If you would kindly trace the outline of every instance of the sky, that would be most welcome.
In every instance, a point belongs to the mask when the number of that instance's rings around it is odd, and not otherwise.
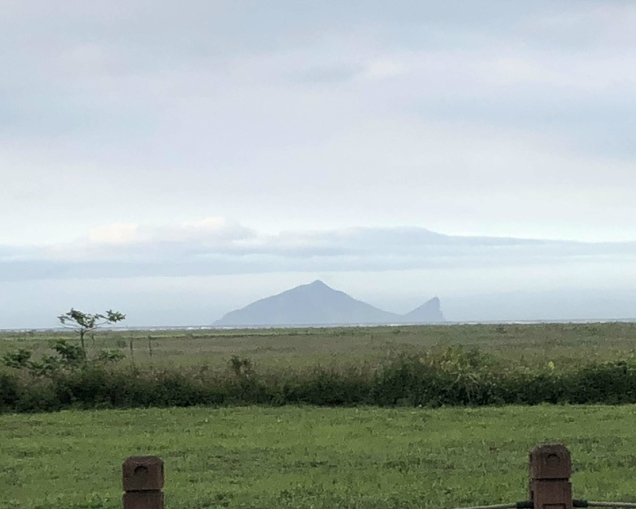
[[[437,294],[449,320],[603,319],[636,317],[636,30],[636,3],[616,0],[574,0],[519,2],[504,0],[397,1],[209,0],[160,1],[3,0],[0,20],[0,328],[50,327],[70,307],[96,312],[111,308],[127,313],[129,325],[204,325],[251,301],[317,279],[385,309],[403,313]]]

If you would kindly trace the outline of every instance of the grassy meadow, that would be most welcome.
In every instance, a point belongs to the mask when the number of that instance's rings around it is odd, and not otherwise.
[[[518,365],[537,366],[552,361],[562,365],[568,363],[580,364],[590,361],[612,361],[636,357],[636,323],[598,323],[594,324],[503,324],[422,326],[279,329],[138,331],[99,331],[85,341],[89,355],[103,349],[118,349],[127,355],[127,362],[174,366],[199,366],[204,364],[212,368],[224,368],[232,356],[250,359],[255,366],[263,368],[311,367],[317,365],[339,365],[371,363],[402,353],[443,350],[453,346],[476,348]],[[33,350],[36,355],[50,353],[50,340],[65,339],[77,343],[77,335],[71,331],[55,332],[0,332],[0,357],[6,352],[19,347]]]
[[[0,412],[34,412],[66,409],[135,408],[191,406],[288,405],[354,406],[359,405],[429,407],[449,406],[528,405],[547,403],[592,404],[636,404],[636,323],[600,324],[472,325],[397,327],[171,331],[100,331],[86,340],[87,357],[78,347],[78,338],[67,332],[6,332],[0,341]]]
[[[462,325],[419,327],[166,331],[101,331],[87,341],[89,358],[102,349],[120,349],[127,357],[111,369],[94,366],[64,368],[44,376],[8,367],[0,368],[0,404],[15,388],[19,404],[0,414],[0,509],[121,508],[121,462],[130,455],[159,454],[166,462],[166,499],[168,508],[291,508],[438,509],[470,505],[512,502],[527,498],[527,454],[536,443],[563,441],[574,454],[574,497],[636,502],[636,405],[515,405],[515,390],[536,403],[547,400],[576,402],[579,391],[587,391],[591,402],[632,400],[635,393],[636,324],[610,324]],[[51,342],[63,338],[76,345],[78,338],[67,332],[6,332],[0,335],[0,357],[19,348],[32,349],[35,358],[52,353]],[[41,409],[94,408],[46,413],[11,413],[39,411],[38,398],[58,404]],[[475,407],[489,402],[494,390],[513,405]],[[212,390],[225,391],[230,398],[207,407]],[[444,399],[420,406],[434,385]],[[100,406],[140,407],[160,406],[173,407],[95,410]],[[250,359],[250,370],[232,363],[232,359]],[[293,401],[322,401],[323,407],[299,405]],[[368,406],[369,394],[388,407]],[[341,390],[343,400],[324,399]],[[161,400],[143,398],[162,390]],[[385,364],[406,355],[403,364]],[[389,399],[407,387],[404,398]],[[355,399],[362,386],[368,394]]]
[[[249,407],[216,409],[202,408],[90,411],[66,411],[49,414],[0,416],[0,509],[121,508],[121,462],[130,455],[158,454],[166,461],[166,507],[192,509],[211,507],[250,508],[407,508],[438,509],[475,504],[504,503],[527,499],[527,455],[532,446],[547,441],[564,442],[572,451],[574,467],[573,481],[575,497],[595,500],[636,501],[636,406],[553,406],[481,408],[405,409],[352,408],[336,409],[290,406],[282,408]]]

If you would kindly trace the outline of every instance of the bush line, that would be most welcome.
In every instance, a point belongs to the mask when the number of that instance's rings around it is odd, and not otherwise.
[[[544,368],[531,369],[507,365],[494,357],[475,350],[466,350],[455,347],[438,354],[404,355],[386,361],[376,366],[316,367],[310,369],[257,372],[248,359],[232,358],[225,370],[215,371],[203,366],[196,368],[164,368],[121,366],[109,363],[89,362],[60,369],[38,372],[24,368],[4,367],[0,372],[0,412],[36,412],[75,408],[85,409],[194,406],[269,405],[305,404],[323,406],[349,406],[360,405],[430,407],[449,406],[518,405],[534,405],[542,403],[602,404],[621,404],[636,403],[636,361],[632,359],[616,362],[594,362],[567,370],[556,370],[551,362]]]

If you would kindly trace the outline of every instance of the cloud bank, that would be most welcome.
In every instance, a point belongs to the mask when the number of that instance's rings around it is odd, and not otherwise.
[[[54,279],[92,279],[226,275],[231,274],[260,274],[290,272],[365,272],[468,268],[543,266],[557,266],[575,261],[636,261],[636,243],[592,243],[505,238],[445,235],[421,228],[373,228],[365,227],[317,231],[291,231],[269,234],[220,218],[206,218],[201,221],[157,227],[134,224],[112,224],[96,228],[74,242],[65,244],[14,248],[7,246],[0,248],[0,281],[15,281]]]
[[[446,235],[421,228],[351,228],[330,230],[265,232],[220,217],[158,226],[128,223],[107,225],[95,228],[73,242],[25,247],[0,246],[0,328],[55,327],[55,317],[72,307],[88,310],[118,309],[128,314],[127,326],[204,325],[255,300],[318,279],[385,310],[397,312],[414,307],[434,296],[441,297],[443,312],[450,321],[633,318],[634,289],[636,285],[636,243],[589,243],[545,240]]]

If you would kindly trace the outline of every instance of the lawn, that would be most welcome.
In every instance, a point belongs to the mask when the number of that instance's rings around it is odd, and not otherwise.
[[[575,497],[602,500],[636,501],[636,406],[554,406],[483,408],[402,409],[354,408],[338,409],[290,406],[281,408],[193,408],[114,411],[65,411],[51,414],[0,415],[0,508],[40,509],[121,507],[121,464],[128,455],[157,454],[166,461],[166,508],[240,507],[251,508],[441,508],[516,501],[527,498],[527,454],[534,445],[548,441],[562,441],[573,452]]]

